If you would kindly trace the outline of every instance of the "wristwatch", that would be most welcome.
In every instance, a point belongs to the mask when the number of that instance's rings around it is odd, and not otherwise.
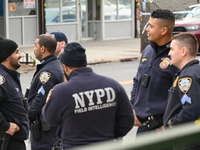
[[[171,128],[173,127],[173,123],[171,119],[167,122],[168,127]]]

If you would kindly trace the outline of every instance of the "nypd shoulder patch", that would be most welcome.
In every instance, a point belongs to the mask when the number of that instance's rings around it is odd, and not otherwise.
[[[3,85],[4,84],[6,80],[4,76],[0,75],[0,85]]]
[[[171,60],[167,57],[160,59],[163,61],[160,62],[159,67],[164,70],[168,68],[168,67],[171,63]]]
[[[178,80],[179,89],[184,93],[187,93],[189,90],[192,84],[192,79],[188,77],[185,77]]]
[[[41,73],[40,74],[40,80],[42,84],[46,84],[44,83],[48,82],[49,78],[50,80],[51,74],[51,73],[45,71]]]

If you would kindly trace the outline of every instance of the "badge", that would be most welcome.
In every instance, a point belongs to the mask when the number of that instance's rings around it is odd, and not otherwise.
[[[5,76],[0,75],[0,85],[4,84],[6,80],[4,77]]]
[[[166,70],[171,63],[171,60],[170,59],[166,57],[167,58],[163,58],[161,59],[162,61],[159,66],[160,68],[164,70],[165,68]]]
[[[179,87],[179,88],[183,93],[187,93],[188,92],[190,88],[192,83],[192,79],[187,77],[179,79],[178,83]]]
[[[41,73],[40,76],[40,80],[42,84],[44,84],[50,79],[51,73],[45,71]]]

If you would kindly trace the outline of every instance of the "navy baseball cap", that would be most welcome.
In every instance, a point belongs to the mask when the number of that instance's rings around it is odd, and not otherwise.
[[[66,36],[63,32],[57,31],[49,33],[52,34],[54,34],[57,41],[66,41],[64,42],[68,43],[68,40]]]

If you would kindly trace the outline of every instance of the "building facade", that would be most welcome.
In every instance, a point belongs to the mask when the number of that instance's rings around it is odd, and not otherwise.
[[[93,40],[106,40],[115,39],[130,38],[135,37],[135,0],[45,0],[0,0],[0,35],[4,37],[9,38],[17,42],[21,46],[28,46],[33,44],[36,37],[40,34],[45,33],[49,33],[53,31],[61,31],[65,33],[70,41]]]

